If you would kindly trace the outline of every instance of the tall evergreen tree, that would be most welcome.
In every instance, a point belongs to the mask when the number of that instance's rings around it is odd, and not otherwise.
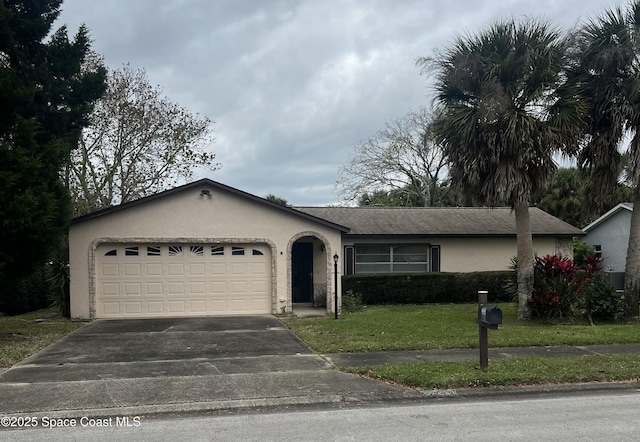
[[[59,178],[59,173],[75,147],[94,102],[104,91],[105,70],[101,65],[88,70],[82,66],[90,44],[87,28],[81,27],[73,39],[69,39],[65,26],[51,33],[53,24],[60,12],[61,0],[3,0],[0,6],[0,299],[13,296],[16,282],[42,264],[59,244],[61,235],[65,232],[70,215],[69,196]]]

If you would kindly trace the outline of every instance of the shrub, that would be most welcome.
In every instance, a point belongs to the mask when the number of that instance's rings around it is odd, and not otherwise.
[[[362,296],[358,293],[354,293],[353,290],[347,290],[342,297],[342,312],[347,313],[353,313],[358,312],[363,310],[364,306],[363,307]]]
[[[0,287],[0,311],[8,315],[15,315],[49,307],[49,302],[50,288],[46,268],[43,266],[27,277],[21,279],[14,285]]]
[[[430,273],[358,275],[343,276],[342,281],[343,293],[351,292],[361,294],[363,305],[408,304],[459,303],[477,302],[477,290],[488,290],[491,302],[510,301],[504,287],[505,282],[510,275],[508,271],[489,272],[455,273],[434,272]]]
[[[553,319],[560,314],[560,295],[555,291],[551,290],[546,292],[544,291],[534,293],[529,303],[533,316],[547,320]]]
[[[615,320],[621,317],[625,311],[624,298],[616,293],[611,284],[600,271],[599,266],[600,260],[586,246],[578,249],[577,260],[572,260],[559,254],[536,257],[534,265],[534,290],[529,304],[533,316],[545,320],[557,318],[566,318],[570,319],[587,318],[593,325],[593,319],[608,320]],[[515,270],[508,284],[508,291],[513,295],[517,295]],[[517,263],[513,261],[512,269],[517,270]]]
[[[556,254],[536,258],[534,266],[534,290],[531,301],[529,303],[533,315],[543,319],[551,319],[555,317],[565,317],[574,319],[582,316],[581,298],[579,292],[584,280],[588,273],[575,265],[571,259]],[[546,310],[542,307],[546,305]]]
[[[573,260],[576,265],[580,266],[586,263],[588,255],[589,256],[595,257],[595,248],[589,245],[585,242],[573,237]]]
[[[582,291],[584,298],[585,314],[592,325],[594,319],[600,320],[611,321],[618,320],[625,315],[627,306],[625,300],[624,293],[617,293],[612,285],[602,273],[596,273],[589,279],[583,287]]]
[[[50,306],[58,309],[63,316],[70,317],[70,283],[69,266],[65,261],[60,262],[58,261],[54,261],[49,264],[48,271],[48,278],[47,278],[50,288],[49,300]]]

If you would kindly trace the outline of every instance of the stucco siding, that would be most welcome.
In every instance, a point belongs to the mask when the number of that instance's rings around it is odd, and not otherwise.
[[[507,270],[511,264],[511,259],[517,255],[516,238],[442,238],[439,243],[441,247],[441,272],[465,272]],[[556,238],[533,238],[533,252],[539,256],[556,253]]]
[[[160,243],[183,242],[237,242],[270,244],[273,262],[272,270],[273,286],[273,313],[279,313],[283,305],[287,311],[291,311],[290,281],[287,280],[290,263],[290,244],[293,237],[302,233],[316,235],[324,239],[325,257],[327,272],[331,270],[328,264],[330,256],[340,251],[341,232],[325,225],[304,219],[269,206],[256,203],[219,189],[207,188],[213,197],[201,196],[200,191],[204,186],[169,195],[162,198],[78,223],[72,225],[69,234],[70,250],[72,318],[91,318],[90,294],[94,288],[95,270],[91,267],[96,264],[93,252],[98,245],[105,242],[149,242]],[[331,284],[333,278],[318,276]]]
[[[632,212],[628,210],[620,210],[610,217],[588,231],[584,241],[591,246],[600,245],[603,259],[602,268],[611,272],[624,272],[630,231]]]

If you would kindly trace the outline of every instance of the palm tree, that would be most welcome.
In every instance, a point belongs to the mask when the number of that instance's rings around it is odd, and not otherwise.
[[[557,168],[552,156],[558,152],[570,153],[579,134],[581,119],[579,103],[574,93],[563,83],[567,44],[559,32],[543,21],[535,20],[496,22],[482,33],[458,38],[452,46],[434,56],[419,59],[418,64],[426,71],[435,73],[435,100],[442,115],[434,128],[437,141],[442,144],[451,163],[451,179],[478,201],[490,206],[509,204],[515,212],[517,240],[518,318],[530,318],[529,300],[533,290],[533,255],[529,208],[532,194],[547,185]]]
[[[570,76],[581,89],[581,93],[590,106],[587,116],[587,138],[579,157],[579,164],[598,178],[603,193],[610,193],[617,183],[624,155],[619,149],[627,134],[632,136],[626,152],[627,162],[626,166],[627,182],[634,188],[633,197],[634,204],[625,270],[625,293],[630,316],[638,316],[638,303],[640,288],[640,74],[640,1],[635,0],[626,8],[607,9],[603,15],[586,23],[576,36],[575,49],[576,62]]]

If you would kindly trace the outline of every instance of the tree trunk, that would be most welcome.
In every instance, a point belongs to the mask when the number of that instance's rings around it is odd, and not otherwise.
[[[640,186],[636,186],[634,193],[634,209],[632,213],[629,239],[625,269],[625,297],[627,305],[628,318],[637,318],[639,314],[640,271]]]
[[[531,311],[529,304],[533,292],[534,272],[533,262],[534,260],[530,219],[528,203],[517,203],[514,209],[515,213],[517,242],[517,272],[518,294],[518,319],[530,319],[531,315]]]

